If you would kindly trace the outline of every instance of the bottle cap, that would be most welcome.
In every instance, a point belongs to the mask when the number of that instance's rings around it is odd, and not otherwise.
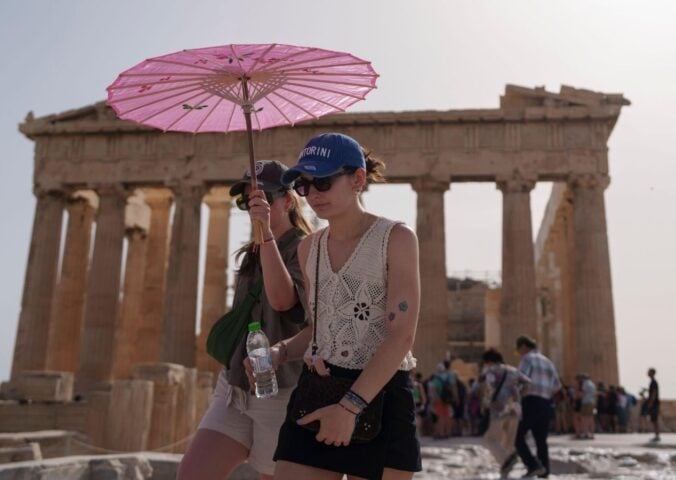
[[[259,322],[253,322],[248,324],[248,328],[249,332],[253,332],[261,330],[261,323]]]

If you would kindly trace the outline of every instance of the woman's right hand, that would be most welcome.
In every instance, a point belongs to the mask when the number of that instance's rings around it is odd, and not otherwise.
[[[272,233],[270,223],[270,219],[271,207],[267,200],[264,190],[255,190],[249,193],[249,213],[252,223],[259,221],[262,231],[261,233],[266,237],[272,237]]]

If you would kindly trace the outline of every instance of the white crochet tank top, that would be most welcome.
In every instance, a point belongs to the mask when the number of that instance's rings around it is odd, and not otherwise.
[[[314,283],[317,258],[317,243],[321,242],[319,265],[318,317],[317,338],[319,356],[330,363],[344,368],[363,369],[386,337],[387,265],[388,241],[392,228],[399,223],[379,216],[365,233],[350,257],[338,272],[334,272],[330,264],[327,245],[329,227],[318,232],[313,238],[306,264],[306,274],[310,280],[308,316],[312,319],[315,298]],[[416,361],[409,351],[398,368],[408,371],[415,367]],[[311,353],[311,345],[307,353]]]

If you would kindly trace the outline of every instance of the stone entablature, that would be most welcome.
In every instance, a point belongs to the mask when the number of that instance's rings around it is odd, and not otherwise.
[[[276,128],[256,133],[256,153],[259,158],[273,158],[291,164],[307,139],[318,132],[339,130],[351,135],[387,159],[389,182],[408,182],[423,175],[455,182],[476,181],[494,181],[499,176],[510,176],[515,170],[543,181],[564,180],[572,173],[608,173],[606,142],[622,108],[629,103],[620,95],[610,95],[563,87],[559,94],[508,85],[499,109],[339,114],[285,128]],[[88,107],[39,118],[28,116],[19,130],[36,141],[35,184],[50,186],[57,180],[62,185],[87,186],[96,182],[123,182],[127,184],[166,185],[188,179],[194,182],[227,183],[238,180],[248,161],[247,140],[243,133],[193,135],[160,131],[117,119],[111,109],[102,102]]]

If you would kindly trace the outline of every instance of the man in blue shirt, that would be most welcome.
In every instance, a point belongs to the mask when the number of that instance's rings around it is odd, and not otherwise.
[[[523,335],[516,340],[516,348],[521,358],[518,370],[532,381],[522,399],[522,418],[518,428],[515,446],[522,461],[527,468],[527,472],[524,478],[536,477],[547,478],[549,473],[549,463],[547,439],[550,421],[552,417],[552,398],[561,388],[558,372],[552,362],[538,351],[536,341],[527,336]],[[537,460],[532,454],[525,438],[530,430],[535,440],[537,452]]]

